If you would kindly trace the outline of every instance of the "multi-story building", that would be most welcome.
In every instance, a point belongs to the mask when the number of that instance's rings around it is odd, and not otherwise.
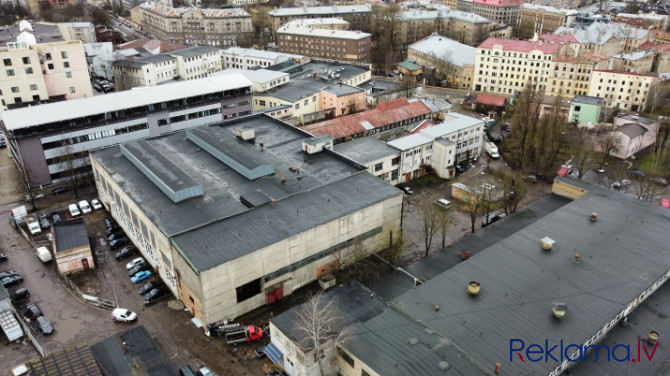
[[[344,62],[370,62],[371,34],[365,33],[360,31],[334,30],[304,26],[299,19],[285,24],[276,31],[278,50],[281,53],[297,54],[302,53],[313,58],[339,61]]]
[[[651,40],[652,36],[650,30],[638,28],[627,25],[616,23],[604,23],[596,22],[583,29],[560,27],[553,33],[558,36],[566,34],[571,34],[578,43],[576,53],[580,53],[586,51],[591,51],[598,54],[607,55],[612,55],[629,52],[637,51],[642,44]]]
[[[364,4],[362,5],[332,6],[310,7],[279,8],[268,12],[272,23],[272,30],[276,31],[284,24],[290,21],[298,19],[329,18],[339,18],[350,23],[349,30],[357,30],[366,31],[370,30],[371,14],[371,4]]]
[[[458,0],[458,10],[461,10],[474,13],[490,20],[493,25],[516,25],[518,20],[519,8],[525,2],[522,0],[472,0],[471,2],[466,0]]]
[[[303,63],[309,62],[310,58],[302,55],[297,55],[281,53],[271,51],[259,50],[249,48],[232,47],[220,51],[223,67],[224,68],[252,69],[261,68],[265,68],[285,61],[291,59]]]
[[[530,39],[536,34],[540,35],[552,33],[562,26],[571,26],[578,11],[569,9],[560,9],[549,6],[545,6],[526,3],[520,7],[519,12],[518,21],[516,25],[519,30],[519,37],[522,39]]]
[[[142,27],[145,32],[150,34],[156,39],[191,45],[197,44],[215,46],[224,46],[235,45],[237,38],[253,32],[250,14],[240,8],[210,9],[186,8],[188,7],[173,8],[161,3],[149,1],[140,5],[142,16]]]
[[[402,44],[406,46],[424,38],[435,32],[465,44],[475,46],[487,38],[490,28],[491,22],[485,18],[473,13],[468,13],[458,10],[452,10],[442,7],[435,11],[414,10],[398,12],[396,16],[400,23],[399,39]]]
[[[537,90],[545,90],[550,73],[552,59],[558,54],[562,45],[555,43],[546,43],[542,41],[530,41],[508,40],[489,38],[477,47],[475,69],[472,86],[472,90],[509,95],[514,95],[517,91],[521,91],[527,83],[534,85]]]
[[[408,57],[416,61],[416,64],[424,66],[424,73],[432,69],[436,78],[440,80],[446,80],[449,85],[460,88],[466,89],[472,86],[476,56],[476,48],[463,44],[443,36],[434,34],[424,39],[409,46],[408,51]]]
[[[653,88],[658,81],[658,75],[651,73],[640,73],[616,71],[604,70],[596,70],[592,72],[589,87],[588,96],[603,98],[607,107],[636,112],[644,110]]]
[[[25,0],[21,1],[21,5],[25,5],[28,9],[32,15],[40,15],[42,11],[45,11],[57,8],[75,4],[75,0]]]
[[[196,126],[220,121],[224,118],[250,115],[252,111],[251,83],[240,75],[229,75],[222,77],[213,77],[136,90],[89,97],[72,101],[65,101],[11,110],[4,112],[2,127],[15,163],[23,175],[27,177],[31,187],[67,181],[72,175],[72,165],[77,166],[76,173],[84,173],[91,168],[87,164],[88,151],[132,140],[156,136]]]
[[[288,73],[264,69],[249,70],[234,68],[229,68],[218,72],[212,73],[212,76],[224,75],[233,73],[240,74],[247,78],[252,84],[252,89],[255,95],[266,92],[287,84],[290,82],[290,77]]]
[[[654,63],[651,71],[657,73],[663,73],[670,72],[670,44],[659,44],[651,42],[647,42],[640,46],[640,49],[644,51],[651,51],[655,53]]]
[[[657,14],[653,12],[651,13],[642,13],[638,14],[622,13],[617,13],[615,20],[618,22],[626,23],[631,20],[641,20],[647,22],[653,30],[665,31],[668,29],[670,16],[668,15]]]
[[[637,51],[623,54],[619,54],[611,56],[611,61],[609,69],[613,70],[642,73],[647,73],[652,72],[656,57],[656,53],[652,51]]]
[[[210,46],[196,46],[177,50],[162,54],[118,60],[113,63],[115,80],[118,90],[124,90],[140,86],[153,86],[176,79],[183,80],[192,80],[207,77],[212,73],[222,70],[218,49]]]
[[[332,150],[332,141],[327,137],[314,137],[299,129],[265,115],[256,115],[232,121],[192,128],[165,136],[129,142],[90,153],[100,200],[174,295],[200,323],[217,323],[236,318],[259,307],[282,299],[322,277],[335,272],[341,267],[341,260],[358,246],[377,252],[390,232],[397,233],[401,224],[403,195],[401,191],[367,172],[365,167]]]
[[[581,95],[575,95],[570,103],[570,108],[568,118],[570,122],[580,125],[596,124],[600,122],[600,115],[602,110],[603,102],[603,98],[592,97]]]
[[[551,96],[558,96],[571,97],[574,95],[587,95],[589,87],[591,72],[595,70],[607,69],[609,65],[609,57],[604,55],[597,55],[592,52],[584,52],[577,56],[561,55],[553,58],[550,64],[549,75],[546,85],[545,94]]]
[[[94,25],[90,22],[69,22],[65,23],[55,23],[65,40],[71,41],[75,41],[79,40],[84,44],[92,43],[96,42],[96,35]]]
[[[3,68],[0,72],[0,98],[2,102],[2,111],[11,108],[25,106],[33,103],[54,100],[67,100],[81,98],[93,95],[84,49],[81,41],[73,41],[37,43],[33,34],[27,33],[21,33],[15,42],[8,43],[6,47],[0,47],[0,58]]]

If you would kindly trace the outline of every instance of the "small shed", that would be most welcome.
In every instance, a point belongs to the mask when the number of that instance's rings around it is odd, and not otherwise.
[[[54,240],[54,254],[59,273],[65,275],[95,268],[95,265],[89,240],[85,224],[83,219],[72,220],[53,224]]]
[[[496,114],[504,112],[507,105],[507,99],[506,97],[487,94],[478,94],[476,97],[473,109],[477,111],[483,112],[487,112],[490,118],[495,118]]]
[[[399,72],[405,75],[417,76],[423,73],[422,67],[416,64],[414,61],[410,60],[405,60],[405,61],[398,63],[397,67]]]

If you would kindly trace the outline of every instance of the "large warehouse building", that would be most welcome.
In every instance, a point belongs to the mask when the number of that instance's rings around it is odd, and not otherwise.
[[[203,324],[234,318],[265,304],[277,301],[301,287],[338,269],[343,256],[352,246],[359,244],[372,250],[388,238],[387,231],[400,229],[403,198],[401,191],[368,173],[364,167],[332,151],[332,139],[326,136],[314,137],[303,131],[265,115],[254,115],[225,123],[199,127],[151,139],[134,141],[91,153],[91,161],[100,198],[171,290]]]

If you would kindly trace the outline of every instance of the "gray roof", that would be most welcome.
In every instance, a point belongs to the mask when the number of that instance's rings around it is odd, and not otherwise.
[[[453,105],[449,103],[445,100],[437,98],[421,98],[421,102],[425,104],[433,113],[441,111],[448,111],[453,108]],[[409,100],[414,102],[414,99]]]
[[[547,339],[554,344],[562,339],[567,343],[582,344],[669,270],[670,256],[667,252],[667,229],[670,224],[670,214],[655,209],[656,205],[594,187],[590,193],[541,218],[476,255],[393,300],[391,304],[408,316],[428,327],[438,335],[447,338],[488,368],[499,362],[504,362],[504,372],[515,375],[547,374],[557,366],[554,362],[508,362],[510,338],[523,339],[526,344],[543,343]],[[565,301],[568,307],[567,319],[561,321],[551,318],[552,302]],[[465,293],[465,288],[471,280],[480,281],[483,292],[475,300]],[[549,252],[540,249],[540,239],[547,236],[557,241]],[[576,250],[584,261],[576,264],[570,260]],[[588,216],[591,211],[598,212],[598,220],[590,223]],[[579,179],[558,179],[569,182]],[[441,306],[439,311],[432,309],[436,305]]]
[[[620,132],[632,139],[639,137],[643,135],[649,130],[638,123],[629,123],[619,127],[613,130],[616,132]]]
[[[599,97],[586,96],[582,95],[575,95],[573,98],[572,103],[581,104],[587,104],[591,105],[602,106],[604,99]]]
[[[4,300],[5,299],[9,298],[9,293],[7,289],[3,286],[2,287],[0,290],[0,301]]]
[[[323,89],[323,91],[333,94],[337,96],[342,96],[354,94],[366,91],[360,88],[348,85],[342,84],[334,84],[328,86]]]
[[[34,35],[37,43],[44,43],[61,41],[65,40],[57,26],[55,26],[39,23],[35,23],[31,22],[33,31],[28,30],[24,30]],[[15,42],[20,33],[18,21],[12,25],[0,28],[0,46],[6,46],[8,42]]]
[[[132,68],[141,68],[145,65],[151,64],[155,64],[168,61],[175,60],[175,57],[170,56],[166,54],[160,54],[156,55],[152,55],[144,56],[137,58],[132,57],[124,59],[114,61],[113,64],[115,66],[127,67]]]
[[[165,54],[170,55],[182,56],[186,58],[191,57],[199,56],[213,52],[219,52],[219,49],[212,46],[195,46],[187,48],[171,51]]]
[[[140,373],[149,376],[172,376],[176,375],[166,354],[157,344],[143,325],[140,325],[116,334],[90,346],[92,352],[98,365],[105,375],[111,375],[128,376]]]
[[[305,78],[303,79],[293,79],[287,84],[276,88],[276,91],[272,92],[265,92],[258,95],[272,97],[280,99],[290,103],[294,103],[303,99],[308,98],[316,94],[329,85],[328,82],[319,80],[317,79]]]
[[[364,165],[371,162],[377,161],[384,158],[399,156],[400,152],[394,148],[388,145],[384,142],[372,137],[365,137],[338,144],[334,146],[336,152],[340,153],[357,162]]]
[[[264,151],[256,146],[256,153],[273,162],[276,174],[253,180],[249,180],[187,138],[184,131],[147,140],[156,150],[161,150],[166,158],[203,186],[204,195],[175,204],[166,196],[140,171],[121,155],[119,145],[90,153],[107,171],[114,172],[113,177],[121,188],[136,203],[140,206],[147,217],[167,236],[174,236],[173,241],[198,270],[205,270],[225,261],[230,260],[290,235],[311,228],[318,222],[335,218],[396,195],[399,191],[364,171],[364,167],[330,150],[311,155],[302,152],[302,142],[311,138],[308,133],[266,115],[254,115],[204,128],[213,133],[234,135],[238,127],[249,127],[255,129],[255,145],[264,144]],[[277,201],[274,206],[263,205],[250,209],[241,202],[240,197],[248,198],[253,203],[259,201],[256,191]],[[299,169],[300,180],[295,172],[289,171],[290,166]],[[219,248],[222,243],[229,245],[226,249]],[[273,231],[267,231],[270,221]]]
[[[653,124],[654,122],[653,120],[640,116],[637,114],[630,113],[626,113],[624,114],[619,114],[618,113],[617,118],[628,120],[632,122],[636,122],[642,124]]]
[[[267,13],[272,17],[302,16],[311,15],[322,15],[358,13],[371,13],[371,4],[364,4],[362,5],[323,6],[319,7],[296,7],[275,9]]]
[[[84,246],[90,246],[90,244],[85,224],[83,219],[75,219],[53,224],[55,243],[56,241],[56,251],[61,252]]]

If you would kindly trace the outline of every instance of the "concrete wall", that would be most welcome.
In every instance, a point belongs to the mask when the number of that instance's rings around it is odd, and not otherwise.
[[[85,246],[67,250],[59,251],[55,253],[55,261],[57,264],[58,269],[60,273],[65,275],[85,270],[83,265],[84,265],[83,259],[86,259],[88,264],[88,269],[95,269],[96,267],[93,257],[90,245]]]
[[[589,192],[583,189],[558,180],[557,178],[553,183],[552,188],[552,193],[560,196],[572,199],[577,199],[583,196]]]
[[[51,56],[51,60],[46,60],[45,64],[46,72],[44,78],[49,96],[55,96],[64,95],[67,100],[89,97],[93,96],[93,91],[90,79],[86,57],[82,43],[78,41],[72,41],[65,43],[49,43],[37,45],[40,56],[46,56],[47,52]],[[68,71],[72,77],[67,77]],[[48,66],[52,64],[53,69]],[[70,89],[74,87],[74,92]]]

